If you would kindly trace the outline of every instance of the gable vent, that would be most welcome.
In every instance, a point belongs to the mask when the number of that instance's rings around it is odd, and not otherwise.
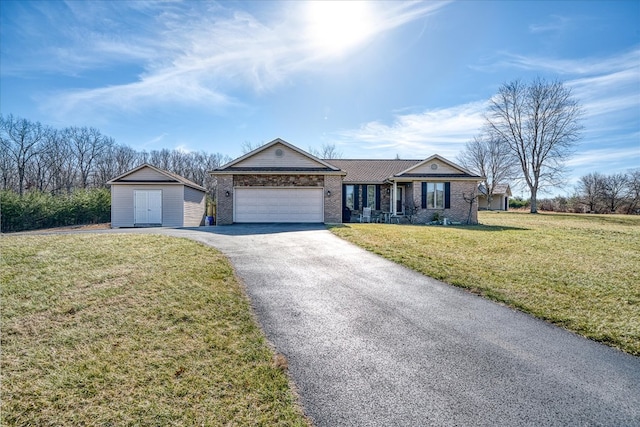
[[[283,157],[284,153],[282,149],[279,148],[275,150],[275,153],[276,157]]]

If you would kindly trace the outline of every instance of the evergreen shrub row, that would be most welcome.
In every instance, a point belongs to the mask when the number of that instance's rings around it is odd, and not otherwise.
[[[7,190],[0,192],[1,232],[12,232],[64,226],[109,222],[111,213],[111,198],[109,189],[99,188],[101,189],[78,189],[67,195],[52,195],[48,193],[33,191],[26,192],[21,198],[17,193]]]

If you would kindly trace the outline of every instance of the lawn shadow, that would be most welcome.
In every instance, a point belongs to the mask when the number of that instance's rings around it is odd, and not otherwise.
[[[465,229],[472,231],[490,232],[513,231],[525,231],[530,230],[529,228],[519,227],[505,226],[487,225],[480,224],[476,225],[464,226]]]
[[[472,225],[449,225],[445,226],[443,225],[421,224],[383,224],[398,227],[415,226],[428,228],[431,227],[443,228],[458,229],[463,229],[473,231],[493,232],[506,231],[523,231],[530,230],[529,228],[505,226],[499,226],[478,224]],[[330,230],[334,228],[350,228],[350,222],[345,224],[330,224],[326,226]],[[379,224],[370,224],[374,226]]]

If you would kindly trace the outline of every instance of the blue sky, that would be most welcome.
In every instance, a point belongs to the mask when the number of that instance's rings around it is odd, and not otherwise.
[[[345,158],[425,158],[435,153],[453,159],[482,126],[486,102],[501,84],[518,78],[527,81],[537,76],[564,81],[584,108],[584,133],[570,162],[572,180],[592,171],[621,172],[640,166],[640,2],[636,1],[513,1],[304,3],[300,2],[118,1],[4,1],[0,2],[0,111],[58,127],[95,126],[118,142],[139,150],[168,149],[198,150],[238,157],[244,142],[258,145],[279,137],[306,150],[333,143]]]

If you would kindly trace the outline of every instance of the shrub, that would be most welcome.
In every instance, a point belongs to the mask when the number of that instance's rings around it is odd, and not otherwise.
[[[92,189],[88,190],[77,190],[68,195],[55,195],[34,191],[27,192],[21,198],[17,193],[7,190],[0,192],[0,202],[1,228],[2,232],[10,232],[39,229],[53,227],[106,222],[110,221],[111,200],[109,189]]]
[[[516,197],[509,200],[509,208],[514,209],[519,209],[528,208],[530,205],[530,201],[529,199],[525,200],[521,197]]]

